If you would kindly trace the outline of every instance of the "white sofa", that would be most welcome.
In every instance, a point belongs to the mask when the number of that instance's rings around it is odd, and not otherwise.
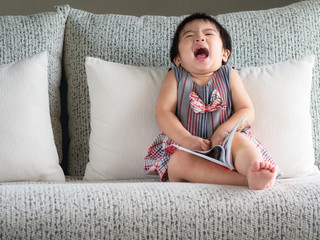
[[[0,173],[0,239],[320,239],[320,178],[315,166],[320,165],[320,0],[310,0],[275,9],[224,14],[215,17],[230,31],[233,42],[233,50],[229,64],[237,68],[246,80],[248,88],[257,85],[256,79],[249,78],[263,72],[268,85],[259,85],[259,94],[251,96],[258,100],[256,129],[284,172],[284,178],[278,179],[272,189],[261,191],[252,191],[245,187],[199,184],[159,182],[157,177],[147,175],[143,169],[143,156],[158,130],[154,121],[145,121],[154,118],[151,111],[162,76],[170,66],[169,51],[172,35],[177,24],[183,17],[144,16],[140,17],[107,14],[98,15],[60,5],[55,12],[34,14],[29,16],[0,16],[0,88],[5,89],[4,82],[8,71],[20,71],[24,66],[27,72],[19,75],[23,84],[10,82],[18,95],[11,94],[12,89],[0,91],[0,111],[8,111],[0,119],[9,126],[1,128],[0,162],[2,166]],[[104,100],[111,104],[95,108],[98,100],[90,101],[97,93],[90,84],[85,65],[87,56],[94,58],[93,76],[101,79],[101,72],[95,74],[95,62],[113,70],[102,85],[107,88],[113,84]],[[128,84],[132,89],[125,94],[136,93],[137,77],[153,76],[154,83],[143,80],[149,94],[142,102],[149,106],[141,105],[134,110],[131,97],[121,95],[126,75],[138,72],[142,75],[131,75],[135,82]],[[292,80],[293,90],[289,79],[286,85],[277,84],[287,77],[281,71],[287,66],[292,70],[293,77],[307,75],[306,79]],[[274,108],[268,103],[261,103],[264,90],[268,91],[284,110]],[[28,76],[28,69],[41,66],[39,71],[49,79],[40,84],[33,81],[44,77],[38,74]],[[34,101],[38,109],[18,112],[14,110],[15,104],[29,105]],[[28,90],[36,99],[25,97],[22,102],[19,93],[28,83],[33,84]],[[90,137],[90,131],[98,133],[101,131],[106,143]],[[99,120],[100,112],[105,109],[111,118]],[[294,93],[299,85],[300,96],[287,96],[289,90]],[[284,93],[269,91],[274,85]],[[90,151],[95,151],[102,159],[96,159]],[[314,65],[312,69],[312,57],[303,57],[314,54]],[[37,86],[48,90],[48,96]],[[49,96],[49,105],[42,100]],[[142,110],[144,114],[130,115]],[[267,120],[259,118],[260,111]],[[98,123],[108,127],[101,130]],[[305,66],[309,73],[301,72]],[[119,68],[123,74],[117,78]],[[120,63],[113,65],[105,61]],[[48,65],[42,65],[48,59]]]

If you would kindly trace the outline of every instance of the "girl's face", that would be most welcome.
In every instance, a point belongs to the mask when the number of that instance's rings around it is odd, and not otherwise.
[[[180,34],[179,39],[178,52],[179,52],[178,56],[173,60],[177,66],[181,66],[191,73],[198,74],[212,73],[220,68],[222,64],[222,61],[227,62],[230,51],[223,48],[223,44],[218,30],[215,25],[211,22],[206,20],[198,19],[190,22],[185,25]]]

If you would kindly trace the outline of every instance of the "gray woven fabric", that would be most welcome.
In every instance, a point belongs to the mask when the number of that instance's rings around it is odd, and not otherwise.
[[[72,175],[84,175],[85,168],[88,161],[90,125],[90,103],[85,71],[84,62],[86,56],[97,57],[109,61],[141,66],[170,66],[168,51],[170,44],[171,35],[177,23],[181,19],[156,16],[140,17],[113,15],[96,15],[81,10],[71,9],[66,27],[64,56],[65,60],[65,69],[68,86],[68,102],[70,145],[68,164],[68,173]]]
[[[57,8],[56,12],[41,13],[27,16],[0,16],[0,64],[5,64],[15,62],[39,53],[45,50],[49,52],[48,72],[50,107],[51,120],[56,144],[61,161],[62,158],[62,133],[60,121],[60,95],[59,90],[61,78],[61,64],[63,44],[65,24],[69,10],[69,6],[62,6]]]
[[[242,187],[181,183],[137,182],[99,183],[71,182],[64,184],[36,183],[14,183],[0,184],[0,239],[141,239],[264,239],[319,239],[320,233],[320,176],[304,180],[299,179],[292,181],[279,180],[273,189],[262,191],[252,191]]]
[[[320,27],[320,0],[311,0],[290,5],[283,8],[274,9],[263,11],[257,11],[236,13],[229,15],[219,15],[217,18],[229,31],[233,40],[233,52],[230,59],[230,64],[237,67],[261,66],[298,58],[312,53],[316,56],[313,74],[313,81],[311,95],[311,113],[313,124],[313,135],[316,164],[320,166]],[[300,127],[303,132],[303,126],[298,126]]]
[[[182,17],[143,16],[139,17],[116,15],[98,15],[71,8],[66,27],[65,44],[65,67],[69,89],[68,98],[68,108],[70,120],[70,135],[71,139],[68,168],[69,173],[73,175],[83,175],[88,161],[90,125],[90,103],[84,65],[85,56],[97,57],[105,60],[140,66],[170,67],[169,56],[169,50],[173,33],[177,23],[181,21]],[[236,67],[260,66],[299,57],[311,53],[316,54],[316,62],[313,79],[312,102],[312,112],[314,131],[314,142],[317,162],[320,163],[320,139],[319,135],[320,123],[320,104],[319,100],[320,58],[320,0],[311,0],[276,9],[225,14],[216,17],[230,32],[233,39],[233,52],[229,63]]]

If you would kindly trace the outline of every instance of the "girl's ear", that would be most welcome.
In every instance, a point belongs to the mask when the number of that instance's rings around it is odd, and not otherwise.
[[[229,55],[230,57],[230,51],[227,49],[225,49],[222,57],[222,61],[226,63],[228,60]]]
[[[173,61],[174,61],[174,64],[178,67],[180,67],[181,63],[180,57],[178,56],[176,56]]]

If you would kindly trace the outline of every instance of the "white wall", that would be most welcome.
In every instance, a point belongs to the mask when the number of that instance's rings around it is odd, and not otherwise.
[[[47,11],[53,11],[55,5],[60,5],[69,4],[71,7],[84,10],[95,13],[99,13],[103,14],[107,13],[124,14],[140,16],[143,15],[155,15],[176,16],[193,13],[194,12],[203,12],[214,15],[231,12],[249,10],[256,10],[272,8],[284,6],[299,1],[297,0],[0,0],[0,15],[23,15]]]

